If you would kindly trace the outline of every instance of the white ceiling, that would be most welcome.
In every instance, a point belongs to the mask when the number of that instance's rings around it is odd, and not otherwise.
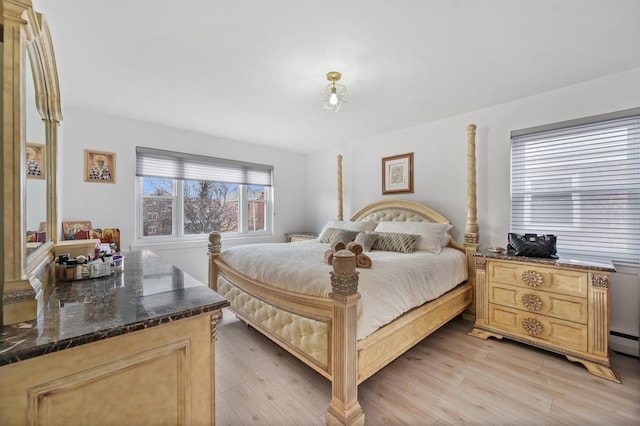
[[[34,0],[34,5],[47,16],[55,46],[64,105],[96,111],[303,153],[433,121],[640,66],[640,0],[353,0],[338,2],[299,0]],[[350,104],[335,114],[321,109],[319,91],[327,82],[325,74],[333,69],[342,73]]]

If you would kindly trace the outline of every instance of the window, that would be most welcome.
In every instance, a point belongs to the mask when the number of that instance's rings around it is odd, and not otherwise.
[[[271,232],[271,191],[273,167],[269,166],[141,147],[136,147],[136,171],[138,178],[139,238],[189,238],[217,231],[229,235],[257,235]]]
[[[620,113],[512,133],[511,150],[511,231],[521,233],[555,234],[558,238],[558,251],[561,256],[595,260],[602,259],[634,264],[640,263],[640,108]]]

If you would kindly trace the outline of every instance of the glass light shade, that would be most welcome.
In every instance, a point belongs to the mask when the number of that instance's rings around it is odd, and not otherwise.
[[[321,91],[321,101],[323,108],[331,112],[336,112],[343,108],[347,103],[347,91],[345,86],[341,85],[337,85],[333,83],[331,83],[325,87]]]

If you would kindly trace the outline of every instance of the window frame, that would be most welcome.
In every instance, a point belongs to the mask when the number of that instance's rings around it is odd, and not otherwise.
[[[617,264],[635,266],[640,265],[640,253],[634,254],[640,238],[640,226],[634,218],[634,213],[640,213],[640,189],[636,184],[640,179],[640,108],[515,131],[511,132],[510,159],[510,232],[554,233],[558,238],[558,251],[561,256],[595,261],[607,258]],[[619,174],[606,155],[596,154],[603,147],[616,145],[624,147],[612,152],[627,154],[627,170]],[[540,168],[527,172],[527,154],[522,149],[537,150],[535,156],[542,152],[545,156],[528,164]],[[630,122],[625,138],[616,137],[616,125],[623,124],[621,120]],[[623,247],[616,250],[617,241],[609,243],[608,229],[614,235],[627,235],[618,242]],[[560,185],[540,189],[543,181],[540,176],[544,179],[557,180]],[[585,134],[596,133],[601,126],[604,130],[597,138],[582,142]],[[588,244],[581,244],[577,232],[583,233],[594,228],[585,240]],[[599,239],[603,242],[602,255],[598,255],[597,245],[588,245]],[[552,199],[561,198],[570,200],[559,204],[563,210],[557,210]],[[596,217],[594,210],[601,207],[606,216]],[[545,229],[522,229],[530,226],[535,226],[536,222]],[[528,220],[525,215],[542,217],[542,220]],[[533,144],[526,148],[513,146],[520,143]],[[531,207],[537,199],[541,206],[538,210]],[[620,217],[620,210],[615,210],[615,205],[625,205]],[[573,144],[579,155],[574,151],[564,152]],[[554,170],[553,163],[558,163],[563,171]],[[596,166],[590,169],[585,165],[592,161]],[[574,208],[573,213],[565,210],[567,206]],[[553,148],[545,147],[543,143],[551,143]],[[572,179],[577,179],[578,185],[574,185]],[[616,228],[616,219],[622,224]],[[605,148],[608,155],[612,148]],[[593,141],[597,142],[597,149],[588,146],[596,146]],[[565,228],[564,240],[561,228]],[[562,250],[563,241],[568,243]],[[564,137],[569,138],[564,146]],[[620,184],[607,183],[611,180]]]
[[[237,185],[238,197],[238,232],[221,232],[223,239],[264,237],[273,235],[274,211],[273,198],[273,167],[264,165],[156,149],[150,148],[136,147],[136,180],[135,184],[136,202],[136,217],[135,232],[137,244],[156,244],[207,240],[209,233],[197,234],[185,234],[184,207],[185,181],[196,181],[205,180],[226,183]],[[157,197],[163,199],[172,199],[172,233],[168,235],[162,235],[144,236],[144,201],[154,196],[144,196],[144,187],[143,182],[145,177],[167,179],[172,182],[173,195]],[[251,201],[249,197],[250,188],[257,186],[264,189],[264,229],[255,231],[249,230],[248,206]],[[210,174],[206,179],[198,179],[189,168],[192,163],[197,169],[209,173],[206,165],[210,163],[213,168],[222,170],[224,174],[223,179],[229,179],[227,173],[234,173],[233,168],[237,169],[240,173],[235,175],[243,179],[248,178],[248,182],[239,183],[228,180],[215,181]],[[170,162],[175,161],[176,167],[172,167],[173,176],[161,176],[162,172],[153,162],[151,167],[156,166],[149,174],[145,174],[145,154],[153,161]],[[182,179],[179,174],[183,170],[192,174]],[[252,177],[252,169],[258,172],[262,177]],[[251,183],[252,179],[261,181]],[[269,185],[264,181],[269,178]],[[176,176],[176,170],[180,171]]]
[[[158,197],[164,199],[173,198],[172,219],[172,235],[164,235],[144,236],[144,224],[143,203],[145,198],[153,198],[143,196],[143,177],[136,177],[136,205],[137,209],[136,238],[139,242],[150,243],[180,241],[194,241],[205,240],[210,233],[198,234],[184,234],[184,185],[182,180],[167,178],[173,180],[174,190],[174,196]],[[252,200],[248,199],[248,185],[238,184],[238,204],[240,208],[238,214],[238,232],[221,232],[223,239],[246,238],[269,236],[273,236],[273,206],[272,187],[265,187],[265,198],[264,202],[265,210],[265,230],[249,231],[248,214],[248,203]]]

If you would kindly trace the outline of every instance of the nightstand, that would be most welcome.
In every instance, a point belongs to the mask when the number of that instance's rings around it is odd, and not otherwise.
[[[611,263],[596,263],[584,261],[519,257],[485,252],[475,253],[476,289],[476,317],[475,328],[468,334],[484,339],[492,336],[500,339],[504,337],[564,355],[571,361],[582,363],[591,374],[620,383],[619,377],[610,369],[609,352],[610,315],[609,304],[609,275],[616,270]]]
[[[289,233],[285,234],[286,240],[287,238],[287,242],[296,242],[309,240],[317,238],[319,234],[318,233],[308,232],[302,232],[298,233]]]

